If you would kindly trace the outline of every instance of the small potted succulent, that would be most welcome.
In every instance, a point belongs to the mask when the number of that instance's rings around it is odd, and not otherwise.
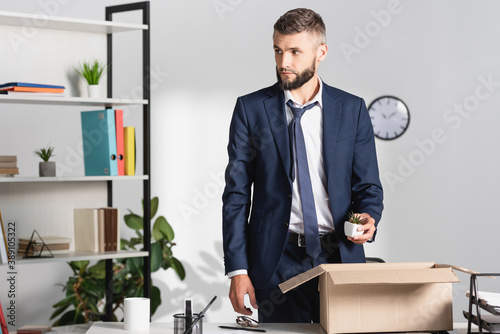
[[[348,221],[345,221],[344,226],[344,231],[346,236],[351,237],[361,235],[365,232],[363,231],[359,231],[357,230],[360,225],[362,225],[364,218],[361,218],[361,216],[362,215],[351,212],[348,215]]]
[[[109,69],[109,65],[101,63],[97,60],[89,62],[85,61],[81,64],[79,68],[75,68],[75,71],[83,78],[84,78],[88,85],[88,91],[89,97],[94,98],[99,98],[99,83],[102,77]]]
[[[49,160],[53,155],[54,147],[50,146],[46,147],[48,148],[41,148],[37,150],[34,151],[35,155],[39,156],[43,161],[39,163],[39,176],[43,177],[48,176],[55,176],[56,174],[56,165],[54,161],[49,161]]]

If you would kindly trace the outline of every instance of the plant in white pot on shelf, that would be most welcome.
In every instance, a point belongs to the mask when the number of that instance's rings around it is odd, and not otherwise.
[[[363,231],[357,231],[358,227],[362,225],[364,221],[364,217],[363,219],[360,214],[356,214],[352,212],[351,211],[348,215],[348,221],[345,221],[344,226],[344,231],[346,236],[351,237],[361,235],[365,232]]]
[[[80,67],[75,69],[75,70],[81,77],[85,79],[88,85],[88,91],[89,97],[94,98],[99,98],[99,83],[102,77],[109,69],[109,65],[104,64],[98,61],[99,60],[95,60],[90,62],[83,62]]]
[[[54,147],[50,146],[47,146],[49,147],[39,149],[34,151],[35,155],[39,156],[43,161],[39,163],[39,176],[43,177],[48,176],[55,176],[56,174],[56,165],[54,161],[49,161],[49,160],[53,155],[54,157],[53,151],[54,153]]]

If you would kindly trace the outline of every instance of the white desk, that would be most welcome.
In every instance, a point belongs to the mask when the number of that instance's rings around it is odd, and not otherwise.
[[[174,334],[174,327],[173,323],[163,323],[151,322],[149,331],[126,331],[123,327],[123,322],[95,322],[85,334],[140,334],[144,333],[153,334]],[[321,328],[320,324],[308,324],[300,323],[298,324],[262,324],[257,328],[265,329],[267,332],[263,334],[325,334],[325,331]],[[249,333],[261,334],[258,332],[252,332],[240,330],[220,329],[216,323],[203,323],[203,334],[251,334]],[[233,326],[236,324],[222,324]]]
[[[174,327],[173,323],[165,323],[151,322],[149,331],[125,331],[123,328],[123,322],[95,322],[85,334],[174,334]],[[260,324],[258,328],[264,329],[268,331],[264,334],[325,334],[326,332],[321,328],[320,324],[294,323],[266,323],[264,324]],[[217,328],[220,324],[210,323],[203,323],[203,334],[248,334],[253,333],[248,331],[224,329]],[[455,329],[449,333],[462,334],[467,334],[467,323],[454,323]],[[223,325],[228,325],[233,326],[236,324],[221,324]],[[260,334],[259,332],[254,332],[256,334]]]

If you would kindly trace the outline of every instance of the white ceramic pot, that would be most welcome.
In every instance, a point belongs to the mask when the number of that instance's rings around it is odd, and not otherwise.
[[[88,94],[90,98],[99,98],[100,92],[99,85],[88,85]]]
[[[362,226],[358,224],[354,224],[348,221],[345,221],[344,225],[344,229],[345,235],[349,237],[353,237],[359,235],[361,235],[365,232],[363,231],[357,231],[358,227]]]

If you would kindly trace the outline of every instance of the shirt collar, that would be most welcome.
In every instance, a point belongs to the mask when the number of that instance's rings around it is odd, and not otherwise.
[[[290,90],[284,90],[285,104],[288,100],[292,100],[295,105],[302,107],[304,107],[313,103],[317,102],[321,109],[322,107],[322,99],[323,85],[322,80],[321,80],[318,75],[319,88],[318,92],[311,100],[307,102],[303,105],[297,102],[293,96]]]

